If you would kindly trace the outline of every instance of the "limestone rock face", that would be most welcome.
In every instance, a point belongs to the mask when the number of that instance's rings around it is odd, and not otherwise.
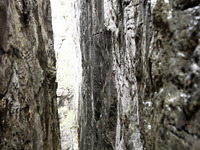
[[[199,0],[116,0],[85,0],[80,2],[81,13],[80,16],[80,28],[83,74],[83,80],[81,92],[81,97],[79,101],[79,142],[81,150],[140,150],[144,149],[151,150],[173,150],[177,149],[186,150],[190,149],[193,150],[200,149],[200,52],[200,4]]]
[[[56,90],[57,86],[55,81],[56,77],[55,66],[55,60],[53,44],[53,34],[51,22],[51,9],[49,0],[0,0],[0,149],[5,150],[18,150],[22,149],[27,150],[60,150],[59,131],[59,127],[57,115]]]

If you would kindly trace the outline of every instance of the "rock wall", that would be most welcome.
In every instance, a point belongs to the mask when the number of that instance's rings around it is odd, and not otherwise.
[[[55,60],[53,42],[53,34],[51,22],[51,9],[49,0],[0,0],[0,80],[0,149],[5,150],[60,150],[60,141],[58,117],[57,113],[56,92],[57,85],[55,81],[56,77]]]
[[[171,150],[180,149],[185,150],[189,149],[193,150],[200,149],[200,87],[200,2],[197,0],[135,0],[106,0],[102,1],[96,0],[85,0],[80,2],[80,32],[82,57],[83,75],[83,80],[81,92],[81,97],[79,101],[79,145],[81,150],[126,150],[140,150],[144,149],[151,150]]]

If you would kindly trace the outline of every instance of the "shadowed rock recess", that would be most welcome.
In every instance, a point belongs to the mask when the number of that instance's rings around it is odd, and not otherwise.
[[[170,150],[196,150],[200,149],[200,46],[200,0],[80,0],[80,7],[81,11],[80,18],[80,28],[83,74],[83,80],[79,105],[79,144],[81,150]]]
[[[53,46],[53,34],[51,22],[51,9],[49,0],[0,0],[0,150],[60,150],[60,140],[56,98],[56,81],[55,60]]]

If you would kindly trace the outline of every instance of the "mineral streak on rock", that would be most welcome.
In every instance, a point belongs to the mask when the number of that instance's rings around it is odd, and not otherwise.
[[[60,150],[59,127],[57,115],[56,92],[55,60],[53,46],[53,35],[51,21],[51,9],[49,0],[0,0],[0,150]]]
[[[81,15],[80,13],[80,33],[82,57],[83,75],[83,80],[81,93],[81,97],[79,101],[79,145],[81,150],[140,150],[144,149],[151,150],[173,150],[177,149],[186,150],[190,149],[195,150],[200,149],[200,61],[200,0],[105,0],[84,0],[80,2]]]

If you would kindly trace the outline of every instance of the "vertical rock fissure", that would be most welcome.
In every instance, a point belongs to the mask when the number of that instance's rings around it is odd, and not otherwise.
[[[77,114],[78,108],[78,102],[80,86],[81,78],[81,56],[79,40],[79,8],[79,1],[61,0],[52,0],[53,18],[53,24],[55,45],[56,59],[57,78],[56,80],[58,83],[57,93],[58,113],[60,125],[61,145],[61,150],[66,150],[70,149],[77,150],[78,148],[78,141],[77,128],[78,124],[77,122],[78,118]]]
[[[200,0],[194,0],[59,0],[51,0],[51,5],[49,0],[0,0],[0,137],[0,149],[5,150],[65,150],[69,149],[78,150],[176,150],[200,150],[200,42]],[[52,15],[53,21],[54,33],[52,29]],[[51,6],[54,10],[51,17]]]
[[[96,123],[94,122],[96,121],[95,118],[95,109],[96,109],[94,105],[94,89],[93,76],[94,76],[93,74],[95,69],[95,65],[96,61],[95,56],[96,56],[94,50],[93,52],[94,48],[93,43],[93,13],[91,13],[90,20],[90,36],[91,34],[90,39],[89,56],[90,69],[89,67],[90,73],[89,71],[90,75],[90,91],[91,103],[92,107],[91,105],[92,111],[91,113],[92,117],[91,126],[92,130],[91,141],[92,139],[91,143],[94,143],[95,139],[96,141],[95,129],[94,127]],[[89,5],[90,12],[94,11],[93,10],[93,0],[90,0]],[[92,150],[95,149],[94,144],[92,144],[91,147]]]

